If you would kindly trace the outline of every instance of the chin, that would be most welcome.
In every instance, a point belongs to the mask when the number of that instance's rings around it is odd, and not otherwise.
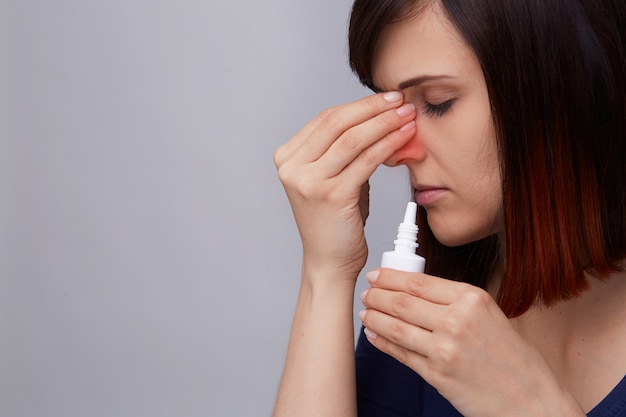
[[[451,229],[450,227],[442,228],[436,228],[431,225],[431,229],[437,241],[445,246],[452,247],[456,247],[475,242],[481,239],[485,238],[494,234],[494,230],[482,230],[478,231],[474,230]]]
[[[458,237],[445,235],[441,236],[434,232],[435,237],[439,243],[445,246],[450,247],[456,247],[464,245],[470,243],[475,242],[481,238],[475,239]]]
[[[467,216],[443,216],[436,212],[428,212],[427,220],[433,234],[437,241],[443,245],[450,247],[457,247],[477,241],[500,232],[503,228],[502,222],[498,221],[499,217],[497,215],[494,222],[490,224],[470,218]]]

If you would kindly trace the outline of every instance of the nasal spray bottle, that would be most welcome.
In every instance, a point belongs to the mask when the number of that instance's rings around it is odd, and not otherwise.
[[[409,202],[406,209],[403,222],[399,224],[397,237],[394,243],[396,248],[392,251],[384,252],[382,258],[381,267],[388,268],[409,272],[423,272],[425,265],[425,259],[415,253],[418,246],[417,241],[418,227],[416,224],[417,204],[413,202]]]

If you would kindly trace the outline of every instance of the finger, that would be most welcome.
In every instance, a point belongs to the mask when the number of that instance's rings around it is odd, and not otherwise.
[[[329,114],[337,110],[339,106],[326,109],[309,122],[288,141],[278,148],[274,155],[274,159],[277,166],[283,163],[286,159],[290,158],[293,154],[304,142],[311,134]]]
[[[407,293],[434,303],[445,305],[450,304],[473,287],[469,284],[450,280],[421,273],[413,273],[384,268],[380,268],[367,274],[366,277],[372,287],[380,288]]]
[[[377,347],[381,346],[385,349],[390,349],[390,346],[384,346],[385,342],[378,339],[383,339],[400,348],[406,351],[401,355],[406,356],[413,354],[417,354],[423,357],[429,357],[433,337],[431,332],[418,326],[407,323],[399,319],[380,312],[375,310],[369,309],[359,313],[364,325]]]
[[[427,357],[398,345],[366,328],[365,331],[366,336],[369,342],[380,351],[385,353],[407,366],[426,379],[428,378],[428,371],[430,368],[430,359]]]
[[[293,147],[292,156],[303,162],[311,162],[316,161],[325,154],[334,143],[348,130],[365,122],[383,113],[399,107],[403,104],[403,93],[396,91],[387,93],[372,95],[356,101],[322,112],[315,122],[306,130],[308,135],[297,135],[298,139],[294,140],[290,147]]]
[[[363,292],[361,298],[365,307],[372,310],[376,310],[396,318],[413,325],[432,331],[441,320],[442,315],[445,314],[445,306],[399,291],[394,291],[378,288],[371,288]]]
[[[416,125],[414,119],[398,129],[387,134],[360,153],[350,165],[346,166],[342,172],[346,177],[358,180],[371,177],[375,170],[395,153],[399,149],[414,138],[416,133]]]
[[[329,178],[338,174],[362,154],[366,150],[376,143],[382,140],[390,149],[390,145],[395,145],[391,153],[398,148],[414,135],[416,111],[415,107],[411,102],[396,109],[391,109],[349,129],[333,142],[325,153],[319,157],[319,161],[322,171]],[[383,163],[391,154],[385,154],[386,158],[382,158],[370,149],[366,158],[360,158],[370,162],[367,169],[374,168]],[[380,162],[374,165],[374,161]],[[379,147],[372,150],[379,150]]]

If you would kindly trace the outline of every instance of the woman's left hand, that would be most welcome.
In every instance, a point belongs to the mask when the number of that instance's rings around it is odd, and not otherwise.
[[[575,402],[559,383],[553,371],[536,348],[524,340],[488,293],[474,286],[424,274],[403,272],[390,269],[379,269],[366,275],[372,287],[361,295],[366,309],[359,314],[365,326],[368,339],[374,346],[410,367],[434,387],[465,416],[531,416],[582,415]],[[574,409],[574,413],[563,414],[564,401]]]

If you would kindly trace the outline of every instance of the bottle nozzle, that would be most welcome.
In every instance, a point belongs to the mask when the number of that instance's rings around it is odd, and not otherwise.
[[[403,222],[399,224],[397,238],[394,242],[396,251],[411,253],[415,253],[415,249],[419,246],[417,243],[417,235],[419,230],[416,224],[417,204],[413,202],[408,202]]]
[[[396,240],[394,241],[395,247],[394,251],[386,252],[383,255],[381,266],[414,272],[423,272],[424,269],[425,259],[416,254],[417,242],[418,227],[416,223],[417,205],[415,202],[408,202],[403,221],[399,226]]]
[[[414,202],[409,202],[406,209],[404,218],[403,223],[406,223],[415,224],[416,220],[417,210],[417,204]]]

